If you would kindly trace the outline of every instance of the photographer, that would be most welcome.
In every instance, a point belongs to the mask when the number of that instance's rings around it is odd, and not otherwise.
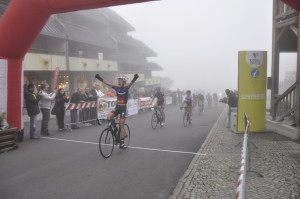
[[[56,96],[55,91],[56,93],[56,88],[54,92],[49,94],[47,93],[49,86],[46,84],[41,84],[40,89],[39,95],[41,98],[40,102],[39,103],[41,112],[42,112],[41,132],[41,135],[48,136],[49,136],[48,125],[50,118],[50,113],[51,103],[55,98]]]

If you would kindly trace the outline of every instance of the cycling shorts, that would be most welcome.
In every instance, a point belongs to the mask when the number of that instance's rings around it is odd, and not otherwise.
[[[120,115],[120,119],[125,119],[126,117],[127,106],[125,105],[126,106],[121,105],[117,105],[114,111],[111,112],[113,113],[115,117],[119,115]]]
[[[163,108],[164,107],[164,103],[159,101],[155,104],[158,106],[162,107]]]

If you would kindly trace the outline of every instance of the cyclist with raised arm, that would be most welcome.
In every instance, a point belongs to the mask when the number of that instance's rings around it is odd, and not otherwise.
[[[120,148],[124,148],[124,141],[126,134],[124,126],[126,117],[127,103],[130,88],[133,84],[138,78],[138,74],[135,74],[134,77],[130,83],[126,86],[126,78],[124,77],[118,77],[118,85],[114,85],[107,81],[102,79],[99,74],[96,74],[95,78],[96,78],[116,91],[117,97],[117,104],[115,110],[109,113],[108,118],[109,119],[113,119],[111,118],[118,116],[116,115],[120,115],[120,118],[119,123],[121,131],[120,142]]]
[[[157,98],[157,100],[155,104],[154,103],[154,108],[157,109],[158,107],[161,114],[162,115],[164,116],[164,109],[165,97],[163,93],[161,91],[161,87],[159,86],[157,86],[155,87],[156,91],[155,95],[153,97],[151,104],[152,104],[154,99]],[[164,126],[164,122],[163,120],[161,124],[163,126]],[[164,120],[164,118],[162,119]]]
[[[186,108],[189,115],[191,121],[192,112],[193,102],[192,96],[191,93],[191,91],[189,90],[186,91],[186,96],[180,108],[181,111],[183,109],[181,108]]]

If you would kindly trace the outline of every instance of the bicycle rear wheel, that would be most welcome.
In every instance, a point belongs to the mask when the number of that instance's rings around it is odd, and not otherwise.
[[[107,128],[102,131],[102,132],[99,139],[99,150],[101,155],[105,158],[106,158],[110,157],[113,151],[114,147],[114,143],[115,141],[113,137],[113,134],[110,128]]]
[[[125,149],[129,146],[130,142],[130,129],[128,125],[126,124],[124,124],[125,131],[126,133],[124,141],[124,147],[121,149]],[[121,131],[119,127],[118,137],[119,136],[120,138],[120,131]]]
[[[188,124],[188,116],[186,111],[183,116],[183,124],[185,128]]]
[[[152,115],[151,122],[152,129],[156,129],[158,121],[157,114],[155,113]]]

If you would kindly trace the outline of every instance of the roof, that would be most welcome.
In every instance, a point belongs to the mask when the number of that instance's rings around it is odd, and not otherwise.
[[[108,26],[109,23],[102,11],[101,10],[103,9],[95,9],[91,10],[83,10],[75,12],[73,12],[80,16],[87,18],[90,20],[92,20],[102,24]],[[105,9],[107,8],[102,8]]]
[[[146,70],[155,71],[160,71],[164,69],[159,65],[157,63],[151,62],[147,62],[146,66],[145,67]]]
[[[148,57],[156,57],[157,55],[156,53],[143,42],[139,40],[135,39],[134,39],[136,42],[140,51]]]
[[[64,33],[64,28],[62,24],[61,24],[57,21],[55,16],[54,16],[50,17],[50,18],[47,23],[43,28],[41,32],[41,34],[51,36],[57,37],[64,38],[66,37]]]
[[[69,40],[77,41],[93,45],[98,45],[104,47],[113,49],[117,49],[117,45],[115,41],[109,35],[97,32],[91,31],[90,29],[86,29],[83,27],[77,26],[74,24],[64,23],[64,25],[66,28],[66,32],[68,36]]]
[[[128,34],[122,34],[115,32],[111,32],[113,33],[110,33],[115,40],[119,43],[121,43],[125,45],[131,46],[137,49],[143,54],[147,57],[156,57],[157,55],[154,51],[150,49],[147,45],[140,41],[132,37],[127,35]]]
[[[97,9],[101,11],[104,16],[106,16],[110,23],[115,23],[124,28],[126,28],[123,30],[126,30],[128,32],[135,31],[135,28],[123,18],[118,14],[114,11],[110,9],[103,8],[99,9]]]
[[[141,65],[145,65],[146,63],[146,61],[145,57],[139,56],[138,54],[134,53],[130,53],[118,52],[117,54],[116,52],[117,60],[118,62],[124,64]]]

